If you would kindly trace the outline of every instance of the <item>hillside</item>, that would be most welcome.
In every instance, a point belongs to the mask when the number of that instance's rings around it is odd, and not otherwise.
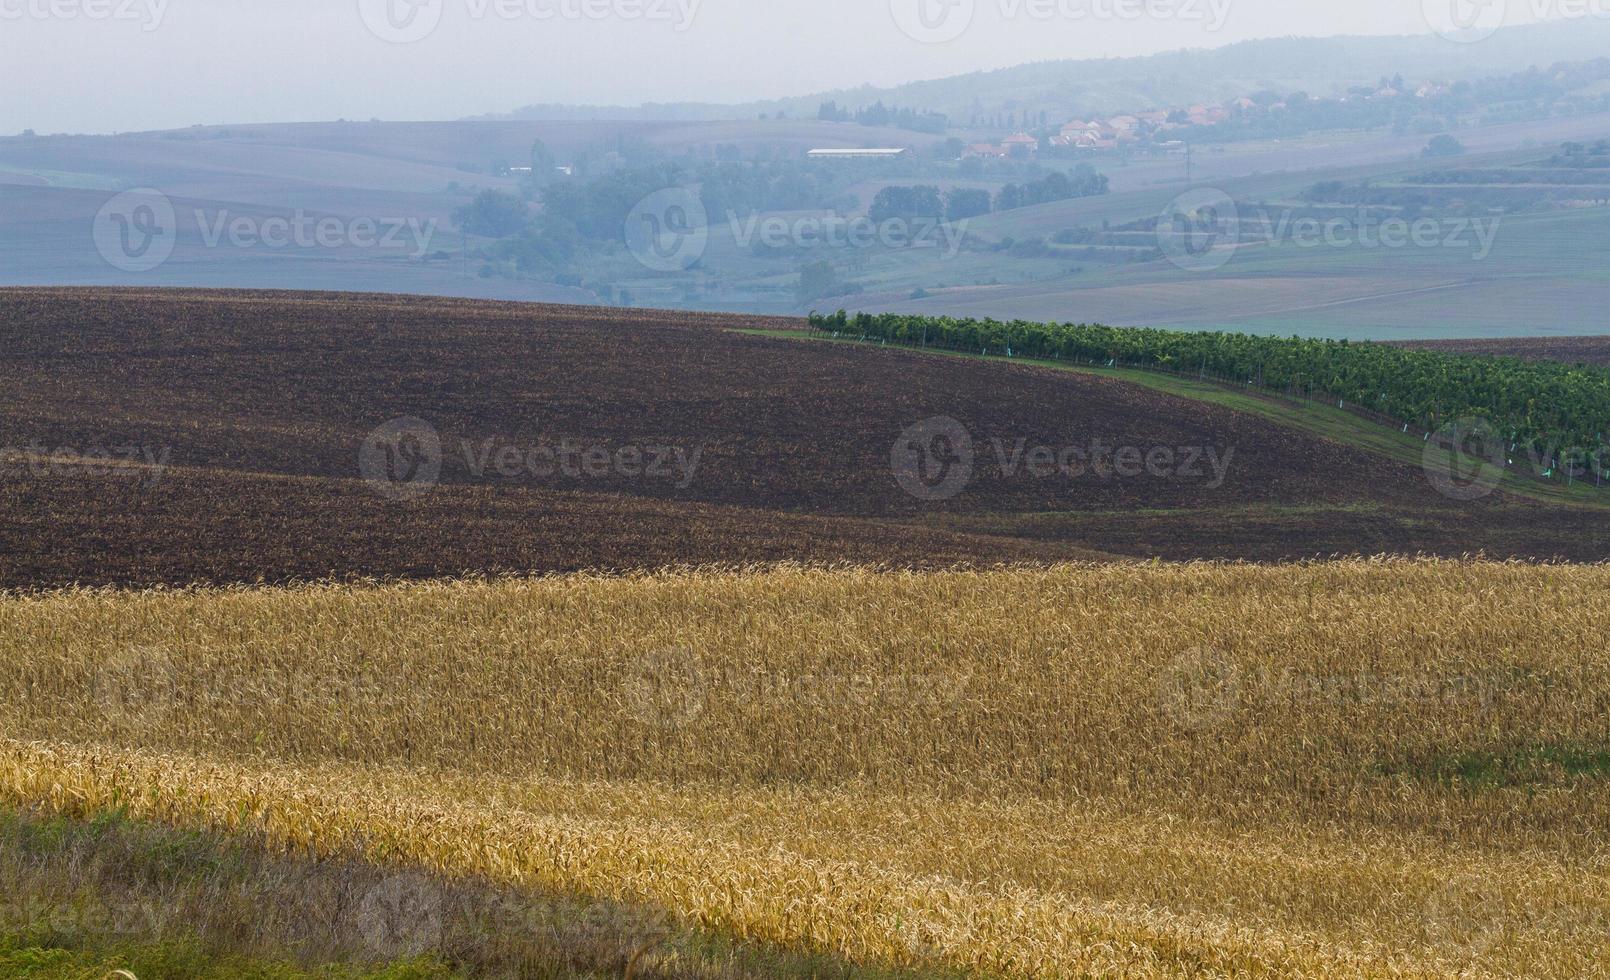
[[[1340,552],[1489,552],[1537,557],[1610,555],[1599,512],[1513,501],[1505,494],[1457,506],[1435,493],[1416,464],[1259,415],[1120,379],[1015,364],[824,344],[730,330],[793,328],[792,320],[374,296],[114,290],[0,290],[0,320],[4,522],[0,524],[0,586],[218,581],[653,567],[663,564],[837,559],[931,565],[1101,556],[1290,558]],[[893,452],[915,424],[955,419],[974,454],[962,483],[940,494],[902,479]],[[379,428],[397,418],[417,418],[436,442],[436,473],[398,495],[389,482],[420,456],[416,435]],[[80,457],[99,446],[115,458],[97,463]]]
[[[1051,61],[883,87],[849,87],[791,98],[730,105],[694,104],[650,104],[634,108],[542,104],[479,118],[491,119],[567,120],[580,119],[698,120],[745,118],[781,112],[795,118],[814,118],[822,102],[832,100],[857,107],[875,102],[939,111],[963,123],[974,113],[1041,111],[1066,118],[1085,113],[1161,108],[1240,97],[1263,88],[1331,95],[1402,73],[1454,81],[1514,72],[1558,62],[1602,57],[1610,29],[1602,19],[1578,18],[1567,22],[1508,28],[1479,45],[1452,44],[1437,36],[1278,38],[1247,41],[1210,49],[1191,49],[1131,58]]]

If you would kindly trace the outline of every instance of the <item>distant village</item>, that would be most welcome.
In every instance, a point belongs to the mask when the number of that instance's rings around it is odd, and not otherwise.
[[[1230,121],[1238,112],[1278,112],[1289,107],[1284,99],[1266,104],[1244,97],[1228,103],[1199,104],[1173,109],[1119,114],[1104,118],[1072,120],[1061,126],[1059,133],[1047,140],[1052,147],[1086,150],[1111,150],[1148,141],[1168,146],[1171,141],[1156,139],[1160,135],[1195,127],[1206,127]],[[996,143],[974,143],[965,147],[964,158],[1007,158],[1038,154],[1042,140],[1026,132],[1018,132]],[[1338,101],[1414,98],[1429,99],[1449,94],[1450,89],[1441,83],[1426,83],[1411,92],[1387,83],[1374,90],[1342,97]]]

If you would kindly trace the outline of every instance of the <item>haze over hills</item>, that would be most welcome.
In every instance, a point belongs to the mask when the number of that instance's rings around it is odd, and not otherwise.
[[[1381,78],[1404,74],[1455,81],[1541,68],[1555,62],[1598,58],[1610,49],[1610,22],[1592,18],[1507,28],[1479,44],[1457,44],[1435,35],[1376,37],[1294,37],[1245,41],[1217,48],[1183,50],[1140,57],[1039,62],[993,71],[968,73],[888,87],[862,85],[774,100],[730,104],[683,102],[649,103],[634,107],[541,103],[476,118],[542,120],[709,120],[753,118],[761,114],[814,117],[824,100],[857,106],[876,102],[942,112],[961,125],[972,115],[1011,111],[1058,115],[1144,109],[1235,98],[1257,90],[1306,91],[1315,96],[1340,95],[1350,86],[1372,84]]]
[[[340,121],[203,126],[111,136],[0,136],[0,283],[19,285],[121,285],[338,290],[796,315],[815,309],[850,308],[1375,339],[1584,334],[1602,331],[1599,249],[1606,228],[1610,121],[1610,23],[1592,19],[1507,29],[1477,45],[1432,36],[1284,38],[1126,59],[1047,62],[885,88],[848,89],[738,106],[672,102],[630,109],[540,105],[507,116],[432,122]],[[1191,187],[1228,196],[1250,223],[1221,227],[1224,262],[1205,272],[1168,260],[1157,216]],[[627,239],[635,210],[670,192],[672,211],[648,216],[673,231],[684,204],[705,216],[695,255],[666,269]],[[145,188],[171,217],[163,259],[145,264],[117,254],[117,195]],[[1438,248],[1373,248],[1361,243],[1384,221],[1415,220]],[[1355,224],[1354,247],[1306,247],[1292,231],[1339,216]],[[908,220],[909,240],[836,241],[817,230],[886,223]],[[895,160],[809,159],[811,148],[904,147]],[[1123,119],[1133,128],[1084,145],[1068,134]],[[465,210],[489,201],[508,221],[463,224]],[[326,241],[278,233],[315,222],[341,230]],[[902,212],[889,202],[921,189],[924,211]],[[1441,137],[1457,155],[1429,161],[1428,141]],[[824,100],[840,109],[819,119]]]

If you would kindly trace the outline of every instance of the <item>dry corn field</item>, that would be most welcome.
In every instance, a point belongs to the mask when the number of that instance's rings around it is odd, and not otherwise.
[[[1610,976],[1610,567],[1363,560],[1281,567],[1157,564],[917,573],[795,568],[281,589],[62,592],[0,599],[0,798],[83,815],[111,806],[176,826],[250,834],[285,850],[324,856],[359,852],[372,861],[658,907],[690,924],[875,965],[945,965],[1003,976]]]

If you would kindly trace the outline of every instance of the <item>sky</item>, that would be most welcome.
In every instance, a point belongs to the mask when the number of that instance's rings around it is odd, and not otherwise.
[[[803,94],[867,83],[886,85],[1044,60],[1135,55],[1289,35],[1428,34],[1437,4],[1511,4],[1511,23],[1547,0],[565,0],[0,0],[0,135],[22,131],[106,133],[204,124],[376,118],[392,120],[450,119],[541,103],[636,105],[645,102],[736,102]]]

